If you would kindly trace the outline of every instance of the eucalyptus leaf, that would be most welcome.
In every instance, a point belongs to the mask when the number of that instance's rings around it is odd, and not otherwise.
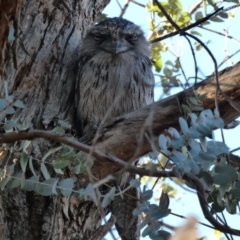
[[[228,14],[224,12],[221,12],[217,14],[222,18],[227,19],[228,18]]]
[[[81,163],[79,164],[74,166],[73,169],[74,173],[77,174],[81,173],[82,168],[82,164]]]
[[[143,228],[151,222],[151,218],[148,216],[146,216],[142,222],[141,220],[141,222],[138,226],[138,228],[137,226],[138,231],[142,230]]]
[[[224,122],[222,118],[218,117],[216,117],[213,122],[214,123],[214,127],[217,128],[223,128],[224,126]]]
[[[192,97],[189,98],[189,99],[192,104],[197,105],[198,103],[196,98]]]
[[[216,150],[218,150],[217,154],[226,153],[230,152],[229,151],[229,147],[223,142],[215,141],[216,142],[209,141],[208,144],[208,149],[209,147],[210,151],[213,151],[214,146]]]
[[[56,169],[62,169],[70,165],[71,160],[65,157],[61,156],[59,156],[59,157],[55,159],[53,163],[53,167]]]
[[[50,175],[44,163],[41,163],[41,165],[40,169],[43,175],[46,180],[50,178]]]
[[[188,141],[188,143],[191,149],[190,148],[190,153],[194,156],[198,154],[199,154],[199,153],[201,150],[199,142],[195,141],[194,139],[190,138]]]
[[[72,194],[72,188],[73,190],[74,183],[72,178],[68,178],[66,179],[65,179],[60,182],[59,182],[58,186],[60,187],[60,190],[63,195],[63,196],[67,197],[70,196],[71,192]]]
[[[115,187],[112,187],[110,191],[105,195],[101,205],[104,209],[106,207],[114,200],[116,189]]]
[[[228,213],[232,214],[236,214],[237,205],[236,201],[230,200],[231,199],[226,199],[226,209]]]
[[[190,127],[189,130],[189,137],[193,138],[194,139],[198,139],[201,135],[198,130],[194,127]]]
[[[172,149],[177,149],[184,145],[185,145],[185,138],[186,137],[182,136],[178,139],[174,139],[170,141],[172,142],[169,143],[170,146],[168,146],[174,148]]]
[[[61,148],[62,150],[62,146],[54,148],[51,149],[43,156],[42,161],[44,162],[46,159],[48,157],[52,154],[60,150]]]
[[[213,184],[213,179],[210,173],[209,173],[205,171],[203,174],[202,179],[201,179],[205,184],[207,187],[211,187]]]
[[[32,156],[30,156],[29,159],[29,167],[33,175],[36,176],[36,175],[33,165]]]
[[[207,126],[202,124],[198,124],[196,130],[197,128],[197,130],[202,136],[206,136],[207,137],[212,138],[212,130],[211,128]]]
[[[153,194],[153,191],[151,190],[147,190],[145,191],[140,194],[140,199],[141,197],[142,201],[147,201],[151,199]]]
[[[196,31],[191,31],[190,33],[194,35],[200,36],[201,38],[202,34],[200,32]]]
[[[149,225],[143,230],[142,235],[142,237],[146,237],[147,236],[154,231],[153,227],[150,225]]]
[[[159,142],[158,140],[160,149],[165,150],[163,149],[167,149],[167,139],[165,135],[161,134],[159,137]]]
[[[149,236],[152,240],[169,240],[171,236],[172,235],[168,232],[163,230],[158,230],[160,231],[150,233]]]
[[[90,183],[89,183],[86,188],[84,192],[84,197],[85,201],[90,200],[92,200],[96,205],[98,202],[98,198],[100,195],[100,193],[98,189],[94,189],[92,184]]]
[[[237,199],[239,202],[240,198],[240,189],[238,188],[234,188],[230,190],[230,194],[232,195],[233,199]]]
[[[4,130],[6,133],[13,132],[13,131],[16,126],[16,122],[13,120],[7,120],[4,125]]]
[[[202,151],[199,153],[199,157],[203,160],[207,161],[211,161],[211,162],[215,160],[216,159],[216,155],[215,155],[211,153],[210,152],[206,153]]]
[[[24,181],[25,179],[24,174],[23,172],[19,172],[13,175],[12,176],[10,180],[7,184],[6,186],[11,189],[15,188],[20,186],[23,180]]]
[[[23,187],[21,188],[24,190],[28,191],[32,191],[36,190],[37,183],[39,182],[39,176],[34,176],[30,177],[31,178],[25,180],[25,183]]]
[[[175,128],[171,127],[168,129],[168,131],[171,135],[173,139],[179,139],[181,137],[179,133]]]
[[[203,110],[204,108],[201,106],[192,106],[192,111],[197,112],[199,112]]]
[[[189,131],[187,122],[186,121],[184,118],[180,117],[179,119],[179,123],[182,131],[185,136],[188,132]]]
[[[28,154],[24,151],[22,151],[20,159],[20,165],[23,172],[25,173],[28,162],[29,156],[28,158]]]
[[[132,214],[136,216],[139,215],[147,210],[147,206],[148,207],[146,203],[145,202],[140,204],[133,210]]]
[[[13,175],[15,166],[17,164],[13,163],[15,164],[12,164],[8,166],[7,165],[6,172],[7,177],[5,178],[1,181],[0,182],[0,186],[2,191],[6,185],[10,180],[12,175]]]
[[[175,176],[179,178],[183,178],[182,177],[185,172],[183,169],[176,166],[174,166],[172,170]]]
[[[183,104],[182,103],[182,107],[183,111],[187,113],[191,113],[192,111],[187,105]]]
[[[141,184],[139,180],[137,179],[132,179],[129,184],[131,185],[129,186],[135,187],[133,188],[139,189],[139,188]]]
[[[163,191],[162,191],[159,204],[159,208],[162,210],[164,210],[168,209],[170,202],[168,194]]]
[[[170,154],[170,158],[176,165],[180,165],[179,164],[186,160],[186,156],[182,153],[178,151],[172,151],[171,156]]]
[[[25,139],[23,146],[23,150],[26,154],[27,152],[27,148],[30,146],[31,142],[32,141],[26,140]]]
[[[38,183],[36,188],[36,192],[43,196],[49,196],[53,194],[54,192],[55,194],[55,189],[54,189],[58,180],[57,178],[50,178],[44,181],[45,182],[40,182]]]
[[[84,167],[89,169],[92,168],[92,167],[94,163],[94,162],[93,158],[89,158],[89,156],[83,163],[83,165]]]
[[[187,172],[190,172],[195,175],[199,173],[200,171],[200,169],[196,162],[193,162],[195,161],[188,159],[190,160],[185,161],[184,166],[190,170]]]
[[[159,220],[169,215],[171,211],[170,209],[161,210],[160,208],[155,211],[150,213],[149,212],[149,216],[151,217],[151,219]]]
[[[198,21],[203,18],[203,15],[201,11],[198,11],[195,15],[195,21]]]
[[[18,100],[17,100],[13,103],[13,107],[14,106],[18,108],[25,108],[25,106],[22,101]]]
[[[213,17],[212,18],[211,16],[210,21],[217,22],[221,22],[225,21],[220,18],[216,16]]]
[[[14,108],[10,106],[9,102],[8,102],[4,99],[0,99],[0,113],[6,112],[4,113],[7,114],[14,114],[15,112]]]
[[[54,167],[54,171],[58,174],[63,175],[65,173],[60,169],[55,169]]]
[[[211,211],[214,215],[214,213],[223,212],[223,211],[225,208],[225,206],[221,206],[217,204],[219,203],[215,202],[212,202],[214,203],[211,205]]]
[[[238,175],[235,169],[230,165],[219,163],[220,164],[216,164],[214,168],[213,179],[214,183],[218,185],[224,185],[232,182],[238,179]]]
[[[58,134],[65,134],[65,130],[61,127],[58,126],[56,127],[51,131]]]

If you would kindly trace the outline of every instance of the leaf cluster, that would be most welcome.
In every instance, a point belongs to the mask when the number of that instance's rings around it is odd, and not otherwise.
[[[151,33],[149,39],[152,43],[151,48],[152,58],[154,67],[157,72],[161,71],[160,78],[160,82],[166,95],[172,87],[178,87],[180,84],[180,79],[184,78],[186,86],[188,86],[190,77],[189,78],[182,68],[180,63],[181,55],[180,50],[182,46],[178,46],[177,49],[174,49],[176,44],[172,44],[172,39],[168,42],[157,40],[159,39],[163,40],[178,34],[183,35],[173,25],[159,8],[155,1],[150,1],[146,6],[146,10],[150,13],[151,18],[148,23],[149,29]],[[217,1],[211,0],[202,1],[202,4],[196,4],[191,10],[185,11],[181,2],[182,1],[167,0],[169,1],[158,1],[162,6],[172,20],[179,28],[183,32],[188,31],[191,35],[200,36],[201,38],[201,34],[196,27],[197,26],[201,27],[213,23],[222,23],[232,15],[221,10],[221,3]],[[196,51],[202,50],[202,43],[196,42],[193,45],[189,39],[188,43],[192,52],[193,58],[195,58],[194,47]],[[167,62],[163,64],[163,53],[169,52],[176,58],[173,61],[168,58]],[[230,0],[225,2],[234,4],[239,2],[234,0]],[[198,67],[195,59],[195,73]],[[198,79],[197,74],[195,74],[195,83]],[[211,14],[214,10],[218,14]],[[208,16],[212,17],[207,18]]]

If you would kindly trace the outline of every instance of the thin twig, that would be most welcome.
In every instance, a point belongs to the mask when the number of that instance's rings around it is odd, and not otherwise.
[[[216,34],[226,37],[235,41],[239,44],[240,44],[240,41],[233,37],[229,35],[227,35],[223,33],[216,31],[212,29],[207,28],[203,26],[198,26],[198,27],[207,31],[209,31]]]
[[[131,0],[131,2],[141,7],[145,8],[145,5],[133,0]]]
[[[224,9],[222,8],[218,8],[220,9],[217,9],[214,13],[210,14],[207,16],[188,26],[181,29],[181,32],[185,32],[205,22],[211,18],[212,17],[216,15],[221,11]],[[170,33],[162,36],[158,38],[151,40],[150,43],[158,42],[168,38],[171,37],[178,35],[180,33],[177,31]],[[177,26],[179,29],[178,25]]]
[[[193,14],[196,10],[197,12],[197,10],[201,5],[203,2],[203,0],[201,0],[193,6],[189,11],[189,14]]]
[[[120,17],[122,18],[124,15],[125,14],[130,2],[131,2],[131,0],[127,0],[123,7],[122,8],[121,12],[119,16]]]

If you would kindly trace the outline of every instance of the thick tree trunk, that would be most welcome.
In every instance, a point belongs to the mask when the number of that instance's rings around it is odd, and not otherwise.
[[[80,1],[68,0],[64,1],[58,0],[54,1],[44,0],[38,1],[16,0],[14,1],[0,1],[0,67],[1,80],[0,82],[1,98],[4,98],[4,80],[8,83],[9,95],[17,94],[27,107],[21,111],[17,112],[16,116],[18,123],[26,128],[43,129],[51,130],[55,126],[59,125],[66,129],[67,133],[72,133],[72,127],[74,120],[74,95],[75,77],[74,66],[78,58],[78,48],[85,33],[95,20],[109,0],[92,1],[86,0]],[[8,239],[101,239],[114,223],[115,220],[113,216],[106,225],[101,226],[100,216],[97,207],[91,202],[78,202],[71,198],[67,199],[61,196],[55,197],[43,197],[31,192],[26,192],[15,190],[5,190],[0,193],[0,238]],[[112,120],[105,124],[96,141],[95,147],[101,150],[112,154],[126,161],[130,159],[135,160],[152,149],[148,138],[145,133],[150,137],[157,136],[170,126],[177,126],[179,117],[182,113],[181,106],[192,93],[192,88],[140,110]],[[240,76],[239,64],[225,71],[220,76],[221,87],[223,92],[238,103],[240,98],[238,89]],[[197,89],[198,93],[210,93],[202,104],[207,108],[214,108],[215,81],[211,78],[198,85]],[[231,106],[222,93],[218,97],[222,116],[227,124],[239,115],[238,111]],[[42,139],[33,141],[31,148],[31,155],[36,159],[41,159],[53,144]],[[119,166],[101,158],[96,165],[98,176],[103,177],[119,169]],[[0,162],[2,168],[6,162]]]
[[[19,125],[23,125],[28,128],[43,129],[51,129],[58,124],[71,133],[74,117],[74,104],[75,78],[74,66],[78,58],[78,50],[83,36],[110,0],[98,0],[94,1],[84,0],[80,1],[70,0],[63,1],[43,0],[16,0],[14,1],[0,1],[0,53],[1,79],[0,84],[1,98],[4,98],[4,80],[8,85],[8,95],[17,94],[25,104],[26,108],[18,112],[16,116]],[[101,219],[97,208],[90,202],[77,202],[61,197],[43,197],[31,192],[25,192],[18,190],[3,190],[0,196],[0,233],[1,239],[101,239],[115,221],[110,218],[109,225],[101,226]],[[37,140],[32,142],[31,155],[36,159],[41,159],[52,145],[44,140]],[[1,168],[5,164],[1,162]]]

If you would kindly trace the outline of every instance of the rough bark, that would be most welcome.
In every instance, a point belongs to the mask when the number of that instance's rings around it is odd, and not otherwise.
[[[0,1],[0,67],[1,80],[0,82],[1,98],[4,98],[4,80],[8,85],[9,95],[17,94],[27,107],[15,115],[20,127],[23,123],[27,128],[44,129],[52,129],[55,125],[60,125],[70,132],[74,118],[74,99],[75,77],[74,66],[78,58],[78,49],[82,38],[110,0],[84,1],[68,0],[64,1],[58,0],[54,1],[44,0],[34,1],[16,0],[14,1]],[[112,218],[106,226],[101,226],[101,219],[97,208],[90,202],[76,202],[60,197],[43,197],[31,192],[26,192],[15,190],[6,190],[0,193],[0,235],[2,239],[101,239],[114,222]],[[37,159],[41,159],[48,149],[53,145],[47,141],[37,140],[32,145],[32,156]],[[1,162],[1,168],[5,164]]]
[[[78,49],[82,37],[93,23],[103,8],[109,0],[89,1],[85,0],[81,1],[54,1],[44,0],[38,1],[16,0],[14,1],[0,1],[1,14],[0,19],[0,67],[1,80],[0,82],[1,98],[4,98],[4,81],[8,82],[9,94],[24,96],[22,100],[27,107],[16,115],[18,123],[34,129],[51,129],[57,125],[62,125],[70,134],[74,119],[74,94],[75,78],[74,65],[78,57]],[[43,197],[31,192],[25,192],[18,190],[6,190],[0,194],[0,235],[2,239],[101,239],[115,221],[112,217],[107,224],[102,227],[97,207],[90,202],[77,202],[73,199],[66,199],[62,197]],[[145,135],[146,131],[150,139],[157,136],[170,126],[177,127],[178,123],[178,117],[182,115],[181,104],[185,102],[192,93],[192,88],[155,103],[145,108],[107,122],[99,133],[95,146],[96,148],[114,155],[126,161],[134,160],[150,151],[152,147]],[[238,104],[239,99],[240,63],[233,67],[225,70],[220,75],[221,90]],[[203,103],[205,108],[214,108],[214,101],[216,85],[212,77],[196,86],[198,93],[209,93]],[[238,111],[230,105],[223,95],[219,94],[218,98],[221,115],[226,124],[230,122],[240,115]],[[53,143],[43,140],[36,140],[32,147],[32,156],[37,159],[41,159]],[[97,162],[95,170],[101,178],[118,170],[119,166],[102,159],[101,163]],[[9,32],[14,33],[14,38],[9,36]]]
[[[163,132],[170,127],[179,128],[178,118],[184,115],[181,105],[183,104],[187,104],[189,97],[193,95],[193,89],[195,89],[199,95],[208,93],[202,104],[205,109],[215,109],[216,83],[215,76],[210,76],[210,77],[194,86],[169,97],[156,102],[148,106],[133,112],[106,122],[99,132],[94,147],[103,151],[113,155],[127,162],[135,160],[154,149],[154,144],[157,148],[156,138]],[[220,115],[223,119],[226,126],[240,115],[240,109],[239,105],[240,97],[240,62],[231,67],[227,68],[219,73],[219,79],[220,91],[218,91],[217,99],[219,104]],[[108,161],[98,161],[97,164],[98,173],[102,178],[118,170],[118,166]]]
[[[127,190],[123,196],[116,196],[112,202],[111,205],[111,211],[112,213],[116,218],[115,226],[122,240],[139,240],[140,238],[140,233],[137,228],[139,223],[140,223],[140,216],[136,216],[132,214],[133,210],[138,206],[139,192],[136,188],[131,188]],[[126,177],[128,182],[123,186],[128,188],[130,180],[135,178],[135,174],[132,174],[126,173],[127,176],[123,176],[123,178]]]

